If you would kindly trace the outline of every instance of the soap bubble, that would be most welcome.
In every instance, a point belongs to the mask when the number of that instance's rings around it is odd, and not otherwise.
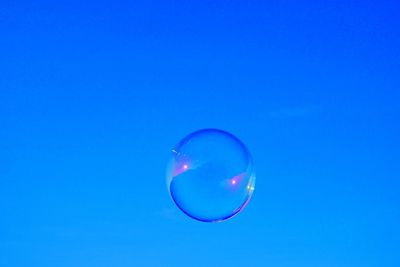
[[[248,150],[240,140],[231,134],[222,130],[212,129],[204,129],[192,133],[185,137],[173,148],[171,158],[167,170],[167,182],[171,196],[177,206],[187,215],[197,220],[207,222],[218,222],[226,220],[234,216],[244,209],[251,197],[254,190],[255,182],[255,173],[251,156]]]

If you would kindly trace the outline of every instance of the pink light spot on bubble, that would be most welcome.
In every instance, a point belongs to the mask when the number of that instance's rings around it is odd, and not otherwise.
[[[230,180],[229,178],[230,185],[237,187],[241,184],[241,182],[245,176],[247,174],[243,173],[240,173],[240,174],[233,176]]]
[[[180,164],[176,166],[175,166],[173,171],[173,175],[174,177],[179,175],[189,170],[189,164]]]

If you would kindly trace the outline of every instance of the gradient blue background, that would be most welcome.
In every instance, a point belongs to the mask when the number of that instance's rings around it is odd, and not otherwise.
[[[399,162],[400,108],[400,3],[396,1],[59,1],[18,1],[2,0],[0,8],[0,266],[80,267],[171,266],[261,266],[286,267],[375,266],[400,267],[400,166]],[[165,170],[171,147],[189,132],[206,127],[220,128],[232,132],[245,142],[253,154],[257,170],[256,191],[247,208],[232,220],[218,224],[206,224],[189,219],[175,208],[166,189]]]

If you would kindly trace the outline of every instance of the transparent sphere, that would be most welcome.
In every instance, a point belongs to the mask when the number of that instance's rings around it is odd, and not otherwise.
[[[248,150],[240,140],[231,134],[222,130],[212,129],[204,129],[192,133],[185,137],[174,147],[167,170],[167,181],[171,197],[179,208],[187,215],[197,220],[207,222],[217,222],[227,220],[242,211],[250,199],[254,190],[255,182],[255,173],[251,156]]]

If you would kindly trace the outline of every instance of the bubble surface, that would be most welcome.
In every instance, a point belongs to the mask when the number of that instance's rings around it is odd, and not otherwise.
[[[254,190],[255,182],[255,173],[251,155],[247,148],[238,138],[227,132],[215,129],[204,129],[192,133],[184,138],[172,149],[172,153],[167,170],[167,182],[170,194],[176,205],[187,215],[197,220],[205,222],[219,222],[231,218],[243,210],[250,199]]]

